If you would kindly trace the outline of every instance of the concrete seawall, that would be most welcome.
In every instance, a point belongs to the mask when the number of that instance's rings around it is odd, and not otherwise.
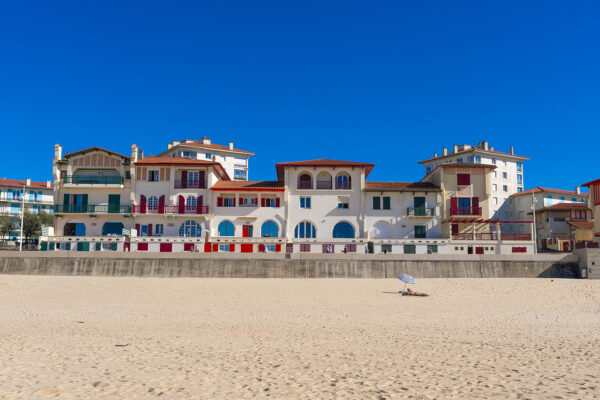
[[[86,255],[63,255],[59,254],[0,252],[0,274],[96,276],[168,277],[218,277],[241,278],[393,278],[399,273],[407,273],[417,278],[467,278],[556,277],[574,275],[577,270],[577,256],[569,255],[549,256],[545,255],[509,258],[505,256],[433,257],[374,258],[368,256],[356,257],[284,258],[280,256],[260,257],[200,257],[190,254],[183,257],[158,257],[145,255],[117,253],[101,257]]]

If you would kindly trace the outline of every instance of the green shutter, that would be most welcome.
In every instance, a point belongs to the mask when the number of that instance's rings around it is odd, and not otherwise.
[[[68,194],[64,194],[63,203],[63,212],[69,212],[69,205],[70,195]]]
[[[55,250],[55,244],[54,242],[50,242],[49,245],[49,249],[51,250]]]
[[[380,197],[376,196],[374,197],[373,198],[373,209],[377,210],[381,208],[381,203],[380,205],[381,200]]]
[[[418,226],[418,225],[414,227],[414,237],[417,238],[426,238],[426,227],[424,226]]]
[[[87,212],[88,206],[88,194],[82,194],[82,212]]]
[[[117,243],[111,243],[111,249],[112,251],[116,251],[117,249]]]
[[[384,198],[383,196],[383,209],[385,210],[389,210],[391,208],[390,205],[390,198],[389,196],[385,196]]]
[[[112,194],[108,196],[109,209],[109,213],[118,213],[119,211],[120,199],[120,195],[118,194]]]
[[[47,244],[47,242],[41,242],[41,251],[47,251],[48,242]]]
[[[102,247],[101,243],[95,243],[95,250],[97,251],[101,251],[101,245]]]
[[[72,243],[69,242],[65,243],[65,250],[71,250],[71,244]]]
[[[416,246],[414,245],[404,245],[404,254],[416,254]]]

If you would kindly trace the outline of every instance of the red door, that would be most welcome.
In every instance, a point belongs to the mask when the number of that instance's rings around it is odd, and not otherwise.
[[[253,244],[241,244],[241,252],[244,253],[252,253],[253,251]]]
[[[243,225],[243,237],[253,237],[253,226],[251,225]]]
[[[482,247],[476,247],[476,254],[484,254],[484,248]]]
[[[452,236],[454,236],[458,235],[459,231],[459,225],[457,224],[452,224],[451,226],[452,232]]]
[[[160,246],[160,252],[172,252],[172,243],[161,243]]]

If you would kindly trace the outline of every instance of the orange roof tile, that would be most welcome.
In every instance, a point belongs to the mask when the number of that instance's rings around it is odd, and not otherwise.
[[[285,190],[283,181],[219,181],[211,187],[211,190],[218,191],[283,191]]]
[[[443,155],[436,157],[431,158],[417,162],[420,164],[425,163],[430,161],[454,156],[471,152],[478,152],[495,154],[505,156],[513,157],[518,159],[527,160],[530,158],[526,157],[499,151],[493,150],[487,150],[480,148],[476,147],[472,147],[472,148],[456,152],[448,153],[447,155]]]
[[[582,196],[586,197],[589,194],[585,193],[580,193],[578,194],[574,191],[563,190],[559,189],[555,189],[540,187],[537,187],[530,189],[520,192],[514,193],[508,197],[515,196],[530,194],[535,193],[545,192],[571,195]]]
[[[536,212],[551,211],[558,211],[581,210],[589,210],[587,204],[583,203],[559,203],[554,205],[541,208],[542,209],[537,209]]]
[[[429,182],[382,182],[372,181],[370,182],[365,182],[365,190],[368,191],[428,191],[437,192],[442,190],[434,184]]]
[[[0,181],[0,186],[22,188],[26,185],[26,180],[18,180],[2,178]],[[31,181],[29,186],[25,186],[27,188],[45,189],[49,190],[54,188],[54,184],[51,182],[48,188],[46,182],[37,182]]]
[[[568,221],[568,223],[578,229],[592,230],[594,227],[594,221]]]

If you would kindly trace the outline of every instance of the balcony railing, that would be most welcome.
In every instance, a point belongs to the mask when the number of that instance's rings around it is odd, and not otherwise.
[[[351,185],[350,182],[336,182],[336,190],[349,190],[351,189]]]
[[[332,184],[331,180],[327,181],[317,181],[317,189],[322,190],[328,190],[332,189]]]
[[[501,239],[504,240],[527,241],[531,241],[531,234],[527,233],[502,233],[501,235]]]
[[[297,189],[311,189],[313,188],[313,184],[312,181],[298,181],[297,184]]]
[[[134,205],[132,209],[134,214],[208,214],[208,206],[186,206],[180,207],[177,205],[169,205],[154,207],[155,206],[149,207],[143,207],[139,205]]]
[[[494,233],[475,233],[475,240],[497,240],[497,235],[494,231]]]
[[[451,210],[451,215],[454,216],[480,216],[482,215],[482,211],[481,207],[452,207]]]
[[[597,248],[599,247],[599,243],[597,242],[577,242],[575,245],[576,250],[577,249],[586,248]]]
[[[454,234],[452,235],[452,239],[457,240],[473,240],[473,234],[471,233],[457,233],[459,234]]]
[[[55,213],[76,213],[91,214],[104,213],[125,214],[129,214],[131,211],[131,205],[55,205]]]
[[[62,180],[64,184],[80,184],[101,185],[112,184],[123,185],[124,181],[123,177],[119,176],[103,176],[85,175],[77,176],[65,176]]]
[[[206,181],[188,181],[176,180],[175,183],[175,188],[178,189],[194,188],[201,189],[205,189],[207,188]]]
[[[419,207],[415,208],[408,208],[408,213],[407,211],[408,216],[421,217],[430,217],[434,216],[434,209],[432,208]]]

